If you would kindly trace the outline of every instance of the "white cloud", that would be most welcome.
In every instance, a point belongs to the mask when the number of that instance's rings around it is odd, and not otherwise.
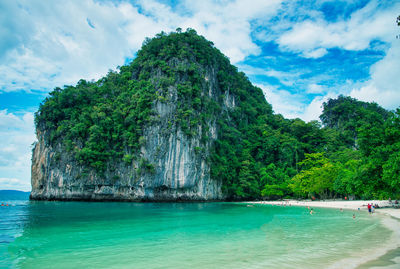
[[[6,17],[24,17],[24,21],[31,27],[30,31],[20,31],[20,35],[25,37],[25,41],[20,43],[6,54],[0,68],[0,76],[7,78],[1,81],[0,87],[3,91],[39,89],[43,88],[50,89],[56,86],[76,83],[80,78],[95,79],[106,73],[108,69],[122,63],[130,51],[127,42],[118,42],[124,37],[122,32],[118,29],[119,16],[117,8],[111,5],[105,5],[88,1],[78,2],[69,2],[59,5],[55,2],[44,2],[22,1],[20,3],[14,2],[19,8],[14,14],[7,14],[8,9],[3,11]],[[97,26],[94,30],[87,22],[89,16],[92,23]]]
[[[31,144],[35,141],[34,128],[34,118],[33,113],[29,112],[24,113],[20,116],[12,113],[8,113],[5,109],[0,112],[0,189],[30,190],[30,178],[31,156]]]
[[[292,86],[294,82],[295,79],[299,77],[299,73],[293,72],[286,72],[274,70],[269,70],[265,72],[265,75],[276,78],[284,85],[288,86]]]
[[[308,102],[305,96],[301,94],[297,94],[291,93],[285,90],[278,89],[268,85],[259,84],[255,86],[260,87],[263,91],[266,99],[272,106],[275,113],[281,114],[285,117],[290,119],[299,118],[307,122],[313,120],[319,120],[319,116],[322,114],[322,106],[324,102],[331,98],[336,98],[339,94],[332,92],[327,94],[323,96],[318,96],[314,98],[311,102]],[[316,85],[317,87],[320,85]]]
[[[326,49],[336,47],[348,50],[363,50],[368,48],[371,41],[378,39],[385,42],[391,42],[397,31],[394,19],[397,15],[400,4],[395,5],[390,8],[382,8],[378,1],[372,1],[363,8],[354,12],[348,20],[343,20],[333,23],[329,23],[320,17],[315,17],[296,24],[288,31],[284,33],[278,38],[278,42],[281,49],[298,53],[303,56],[309,58],[316,58],[324,56],[327,52]]]
[[[303,52],[303,57],[308,58],[319,58],[323,56],[329,52],[324,48],[317,48],[317,49],[306,51]]]
[[[309,103],[298,117],[302,119],[307,122],[313,120],[319,120],[319,117],[322,113],[322,103],[328,100],[328,96],[319,96],[317,97],[316,97]]]
[[[399,74],[400,66],[400,40],[397,40],[397,45],[394,40],[392,47],[388,51],[384,58],[371,66],[370,71],[371,79],[361,87],[353,89],[350,94],[351,96],[360,100],[371,102],[374,101],[388,109],[394,109],[400,107],[400,78]]]
[[[266,76],[273,77],[279,80],[279,82],[286,86],[293,86],[295,82],[298,83],[300,82],[303,83],[303,80],[299,78],[305,74],[309,73],[310,71],[306,69],[297,70],[289,71],[291,72],[276,70],[272,69],[268,67],[264,68],[255,67],[244,64],[239,64],[238,66],[239,70],[245,73],[250,76],[253,75],[261,75]]]
[[[252,31],[250,21],[262,18],[271,18],[276,12],[280,6],[281,0],[267,1],[258,0],[250,2],[243,0],[236,1],[186,1],[185,6],[191,12],[191,16],[183,19],[182,28],[190,27],[195,29],[202,35],[213,42],[220,50],[230,58],[231,62],[236,63],[243,60],[249,55],[256,55],[260,53],[260,49],[253,41],[251,37]]]
[[[323,96],[318,96],[313,99],[310,103],[303,103],[303,105],[291,116],[288,118],[299,118],[307,122],[314,120],[318,120],[319,122],[319,117],[322,113],[323,109],[323,103],[328,101],[328,99],[333,98],[337,98],[337,95],[333,93],[328,93],[327,95]]]
[[[288,118],[296,118],[300,116],[303,112],[305,108],[304,101],[304,96],[297,94],[293,94],[285,90],[278,89],[274,87],[269,85],[257,84],[256,86],[262,89],[267,102],[271,104],[275,113],[280,114]]]
[[[322,86],[318,84],[313,83],[308,86],[307,93],[314,94],[319,94],[324,92],[324,88]]]
[[[251,38],[251,21],[260,18],[270,18],[279,7],[281,0],[267,1],[253,1],[250,6],[247,1],[239,0],[231,2],[199,1],[187,1],[179,4],[191,14],[179,14],[166,5],[150,0],[137,2],[135,6],[127,2],[115,2],[87,0],[83,1],[69,1],[61,5],[54,1],[37,2],[37,1],[22,0],[3,3],[0,13],[0,19],[14,31],[12,35],[0,30],[0,37],[4,37],[0,44],[4,55],[0,65],[0,91],[7,91],[41,89],[47,91],[57,86],[76,83],[80,79],[97,79],[106,74],[108,70],[123,64],[126,58],[131,58],[140,47],[145,37],[151,37],[162,31],[168,32],[180,27],[184,29],[193,28],[210,40],[235,63],[240,61],[251,54],[258,54],[260,49]],[[28,27],[19,27],[21,22]]]
[[[25,181],[20,179],[14,178],[0,178],[0,190],[11,190],[30,191],[31,189],[31,185]]]

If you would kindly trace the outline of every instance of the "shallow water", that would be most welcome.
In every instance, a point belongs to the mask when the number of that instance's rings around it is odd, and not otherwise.
[[[11,201],[12,207],[0,207],[0,268],[192,268],[326,268],[343,259],[351,258],[383,246],[392,233],[381,224],[379,217],[370,216],[362,212],[356,212],[356,219],[352,219],[353,211],[342,211],[331,209],[315,209],[315,214],[311,216],[306,208],[263,205],[248,206],[240,203],[104,203]]]

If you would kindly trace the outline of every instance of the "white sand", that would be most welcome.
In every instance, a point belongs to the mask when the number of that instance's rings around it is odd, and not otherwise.
[[[378,259],[389,251],[400,247],[400,209],[390,208],[377,208],[374,212],[391,217],[393,218],[385,218],[382,222],[386,227],[393,231],[393,235],[387,244],[385,248],[377,250],[362,259],[345,259],[334,265],[332,268],[355,268],[369,261]],[[377,204],[381,207],[387,207],[392,205],[386,200],[357,200],[353,201],[337,200],[314,201],[308,200],[301,201],[295,200],[285,200],[283,201],[266,201],[250,202],[248,203],[277,205],[294,206],[300,206],[314,208],[320,207],[325,208],[332,208],[353,210],[368,211],[367,207],[368,203]],[[396,264],[383,268],[400,268],[399,259],[396,258],[391,261]]]
[[[338,208],[358,210],[359,207],[361,211],[362,210],[367,210],[367,203],[377,204],[381,207],[389,206],[389,202],[384,200],[357,200],[353,201],[339,200],[325,200],[321,201],[301,200],[284,200],[282,201],[266,201],[248,202],[251,203],[263,204],[280,205],[301,206],[308,207],[306,206],[313,207],[334,208]]]
[[[367,207],[368,203],[377,204],[381,207],[387,207],[392,205],[386,200],[355,200],[353,201],[335,200],[313,201],[309,200],[304,200],[300,201],[296,200],[285,200],[283,201],[265,201],[249,202],[251,203],[264,204],[293,206],[314,207],[345,209],[357,210],[359,209],[363,211],[367,211]],[[395,218],[400,219],[400,209],[388,208],[379,208],[375,210],[376,213],[380,213],[391,216]]]

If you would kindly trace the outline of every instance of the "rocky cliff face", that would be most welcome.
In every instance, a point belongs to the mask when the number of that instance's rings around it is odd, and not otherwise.
[[[156,68],[152,72],[150,79],[155,86],[158,93],[163,94],[164,98],[154,99],[151,106],[152,111],[151,120],[143,126],[139,142],[140,148],[135,152],[129,147],[124,147],[124,155],[132,154],[136,157],[128,161],[117,160],[109,160],[106,164],[106,169],[100,173],[91,167],[79,161],[71,150],[67,151],[62,137],[50,143],[46,138],[50,136],[51,130],[37,123],[37,135],[38,141],[33,150],[32,165],[32,186],[31,199],[43,200],[96,200],[147,201],[206,200],[220,200],[226,198],[221,189],[222,185],[221,181],[210,176],[210,162],[209,157],[215,142],[218,138],[219,128],[217,123],[218,115],[214,115],[191,129],[191,135],[185,132],[177,118],[180,101],[178,86],[189,82],[187,71],[182,72],[175,81],[165,89],[157,88],[163,76],[162,71]],[[198,66],[201,71],[199,98],[210,100],[220,105],[219,113],[226,113],[234,109],[236,105],[235,96],[227,92],[222,92],[218,85],[217,70],[219,66],[209,65],[205,67]],[[192,62],[173,59],[169,61],[169,67],[184,66],[189,67]],[[132,79],[137,78],[140,71],[132,71]],[[81,147],[80,143],[76,143],[75,149]]]
[[[60,200],[153,200],[157,201],[180,200],[219,200],[224,198],[221,189],[221,182],[210,179],[210,168],[204,155],[195,151],[200,144],[199,138],[189,138],[180,130],[168,134],[165,124],[161,124],[147,127],[144,131],[144,136],[146,140],[140,150],[141,160],[145,160],[152,170],[148,171],[137,161],[132,161],[130,166],[122,162],[116,165],[112,170],[108,170],[104,175],[99,175],[93,170],[87,172],[84,167],[77,162],[72,155],[64,153],[61,145],[54,148],[46,146],[43,134],[38,131],[38,142],[33,149],[32,168],[32,190],[31,199]],[[168,104],[156,104],[159,113],[161,122],[167,123],[170,116]],[[209,130],[213,130],[215,139],[216,129],[211,122]],[[209,142],[205,151],[209,150],[213,142]]]
[[[221,181],[210,179],[210,167],[207,161],[206,152],[210,151],[214,140],[217,139],[217,129],[215,122],[210,122],[208,127],[210,140],[206,145],[201,145],[199,137],[189,137],[182,132],[179,127],[173,126],[168,128],[168,123],[174,117],[175,109],[174,100],[168,103],[155,102],[154,108],[159,119],[158,123],[147,127],[143,132],[145,139],[140,149],[140,160],[135,160],[128,166],[122,161],[101,175],[92,170],[89,171],[75,160],[74,156],[65,152],[61,144],[52,147],[46,144],[43,132],[37,131],[38,141],[33,150],[32,165],[32,186],[31,199],[43,200],[127,200],[138,201],[142,200],[157,201],[182,200],[220,200],[224,198],[221,188]],[[197,133],[203,133],[200,125]],[[197,149],[202,147],[201,152]],[[144,159],[146,164],[141,163]],[[145,165],[151,167],[146,169]]]

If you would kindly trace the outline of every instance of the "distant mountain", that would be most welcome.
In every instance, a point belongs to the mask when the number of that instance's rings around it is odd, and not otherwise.
[[[30,192],[26,192],[14,190],[0,190],[0,202],[8,200],[28,200],[29,198]]]

